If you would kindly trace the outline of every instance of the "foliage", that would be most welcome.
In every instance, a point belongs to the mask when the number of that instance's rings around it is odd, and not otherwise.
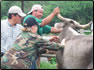
[[[52,64],[48,62],[40,62],[40,69],[56,69],[56,64]]]
[[[56,64],[56,58],[51,58],[50,64],[51,63],[52,64]]]
[[[92,33],[90,32],[84,32],[84,34],[89,35]]]
[[[43,18],[47,17],[53,10],[54,8],[58,6],[60,8],[60,12],[62,16],[73,19],[81,23],[81,24],[85,24],[92,20],[93,20],[93,1],[24,1],[24,12],[27,13],[29,12],[32,6],[32,5],[37,4],[41,4],[43,6],[44,10],[44,14]],[[2,19],[6,17],[4,16],[8,16],[7,15],[8,10],[11,6],[16,5],[20,7],[21,7],[21,5],[22,1],[15,1],[17,2],[13,1],[1,1],[1,17]],[[59,19],[58,20],[56,16],[52,21],[50,25],[53,26],[54,23],[57,22],[61,22]]]
[[[1,1],[1,18],[4,19],[8,14],[8,10],[11,6],[16,5],[20,7],[21,5],[21,4],[18,0],[15,5],[15,1]]]

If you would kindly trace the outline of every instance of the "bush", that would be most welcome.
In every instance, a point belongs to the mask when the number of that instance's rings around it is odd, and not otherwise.
[[[51,63],[52,64],[56,64],[56,58],[51,58],[50,64]]]

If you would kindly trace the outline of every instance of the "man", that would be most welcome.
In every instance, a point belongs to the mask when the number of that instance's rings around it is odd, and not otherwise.
[[[40,25],[38,29],[38,34],[40,35],[47,34],[51,32],[53,33],[57,33],[61,32],[61,29],[57,29],[54,27],[49,26],[46,24],[49,24],[55,16],[59,13],[60,13],[59,8],[58,7],[54,9],[52,13],[45,18],[43,19],[41,19],[43,15],[43,9],[41,5],[37,4],[36,4],[32,6],[32,9],[28,12],[29,16],[28,14],[24,19],[23,24],[26,20],[26,19],[31,17],[35,18],[35,19],[39,24]]]
[[[37,33],[38,26],[39,26],[35,19],[33,18],[29,18],[25,21],[24,25],[24,29],[23,27],[22,31],[17,37],[14,43],[12,48],[10,48],[10,50],[4,54],[4,55],[1,60],[1,68],[4,69],[37,69],[37,58],[40,53],[43,53],[47,51],[41,52],[41,50],[49,49],[47,50],[51,49],[52,50],[57,50],[61,48],[62,47],[58,44],[57,43],[43,40]],[[35,66],[34,68],[32,67]]]
[[[15,40],[17,36],[21,31],[20,28],[21,30],[22,26],[20,24],[23,17],[27,15],[23,13],[21,9],[17,6],[13,6],[9,8],[11,9],[8,10],[8,19],[4,20],[1,20],[1,56],[3,56],[3,54],[9,50],[11,47],[12,49],[12,45]]]

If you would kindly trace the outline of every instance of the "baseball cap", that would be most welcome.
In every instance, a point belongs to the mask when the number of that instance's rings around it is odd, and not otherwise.
[[[31,9],[27,14],[30,14],[32,11],[37,10],[43,10],[42,6],[38,4],[34,4],[36,5],[33,5]]]
[[[37,25],[38,27],[38,24],[36,20],[33,18],[31,17],[27,19],[24,24],[24,27],[32,27],[33,25]]]
[[[26,16],[26,14],[22,12],[21,8],[17,6],[12,6],[8,11],[8,13],[16,13],[22,17]]]

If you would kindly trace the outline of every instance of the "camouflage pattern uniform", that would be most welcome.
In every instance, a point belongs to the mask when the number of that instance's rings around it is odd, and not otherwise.
[[[41,37],[35,34],[33,34],[29,32],[23,32],[18,35],[16,40],[13,45],[13,49],[12,47],[8,52],[7,51],[1,59],[1,68],[4,69],[30,69],[30,65],[31,66],[33,61],[36,60],[40,53],[41,54],[45,52],[45,48],[46,49],[57,50],[61,47],[57,44],[52,42],[42,40]],[[44,51],[42,51],[43,49]]]

